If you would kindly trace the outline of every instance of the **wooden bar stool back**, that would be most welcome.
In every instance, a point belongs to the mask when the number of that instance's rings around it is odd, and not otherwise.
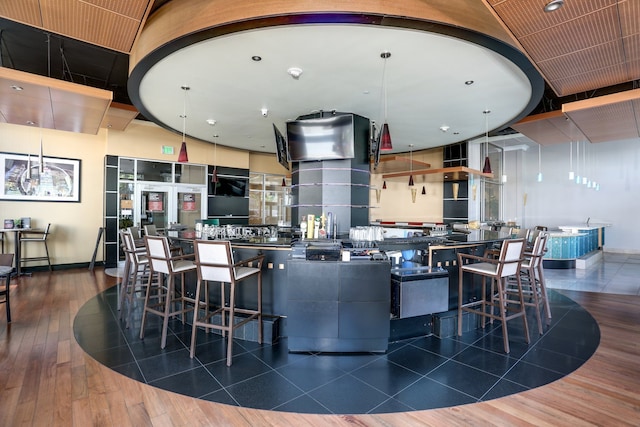
[[[194,255],[171,256],[167,236],[145,236],[144,240],[147,251],[147,257],[149,261],[150,271],[141,324],[140,339],[144,339],[146,317],[148,312],[163,317],[161,347],[165,349],[169,318],[180,315],[183,323],[185,322],[185,313],[189,312],[194,310],[195,300],[187,296],[186,292],[185,277],[186,272],[196,270],[196,266],[190,258]],[[175,283],[175,276],[180,276],[179,288]],[[179,306],[174,308],[175,303]]]
[[[21,257],[18,261],[22,265],[27,262],[42,261],[47,260],[49,271],[52,271],[51,262],[47,244],[47,239],[50,233],[51,226],[50,222],[44,230],[25,230],[20,233],[19,242],[21,246],[20,251],[21,254],[25,253],[22,248],[23,244],[30,243],[40,243],[44,245],[45,252],[46,256],[41,256],[25,257],[21,255]]]
[[[5,283],[4,289],[0,290],[0,304],[5,303],[7,323],[11,323],[10,298],[10,283],[11,275],[13,271],[13,264],[14,254],[6,254],[2,253],[4,254],[0,254],[0,277]]]
[[[525,244],[525,239],[508,239],[503,242],[498,258],[481,257],[469,254],[458,253],[459,276],[458,320],[458,336],[462,335],[463,325],[463,312],[474,313],[482,317],[482,327],[484,328],[487,317],[491,322],[495,319],[502,321],[504,348],[506,354],[510,352],[507,327],[507,321],[519,317],[523,319],[526,343],[530,343],[522,286],[519,275]],[[465,284],[464,279],[464,273],[480,276],[482,280],[482,289],[479,299],[466,302],[463,301],[464,286],[474,286],[474,278]],[[517,299],[510,299],[507,293],[507,279],[511,276],[515,276],[518,293]],[[486,281],[487,277],[492,282],[489,293],[487,292]],[[495,308],[499,309],[497,314],[493,313]]]
[[[150,271],[149,268],[149,261],[146,255],[146,248],[136,248],[133,236],[128,230],[122,230],[120,233],[125,255],[125,264],[124,273],[122,278],[120,298],[120,319],[126,318],[126,327],[129,329],[133,305],[136,300],[144,300],[146,293]]]
[[[544,278],[543,265],[543,257],[545,253],[549,235],[545,232],[539,232],[536,237],[530,250],[525,250],[524,259],[521,265],[521,272],[520,276],[522,283],[522,287],[525,300],[525,305],[534,307],[538,326],[539,332],[542,336],[543,332],[541,309],[542,308],[545,314],[547,326],[550,323],[551,315]],[[517,294],[517,285],[514,278],[510,278],[508,292],[511,294]]]
[[[223,336],[227,336],[227,346],[226,363],[230,367],[232,363],[233,330],[254,319],[258,319],[258,342],[262,344],[262,277],[261,272],[264,255],[260,255],[240,261],[234,262],[230,241],[214,241],[196,240],[194,246],[198,276],[196,290],[197,308],[192,328],[190,355],[193,359],[195,352],[197,327],[220,330]],[[257,277],[257,308],[236,307],[236,288],[239,284],[248,285],[256,282],[246,280],[253,277]],[[221,303],[219,308],[210,311],[209,300],[209,282],[219,282]],[[225,289],[225,283],[229,283],[229,296],[227,301]],[[242,320],[235,319],[237,314],[242,315]]]

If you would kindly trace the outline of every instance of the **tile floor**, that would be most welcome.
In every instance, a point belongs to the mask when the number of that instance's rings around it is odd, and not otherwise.
[[[106,366],[141,382],[189,396],[234,405],[279,411],[315,413],[379,413],[428,409],[488,400],[547,384],[575,370],[593,354],[599,343],[599,329],[593,318],[576,303],[556,292],[550,291],[553,319],[543,336],[538,335],[534,316],[529,316],[532,344],[525,345],[519,321],[509,325],[511,354],[503,354],[500,325],[450,338],[423,337],[392,343],[386,354],[333,355],[288,353],[285,338],[270,346],[241,340],[235,341],[233,366],[228,368],[225,363],[225,343],[218,334],[199,334],[195,359],[189,359],[190,328],[172,320],[166,348],[161,350],[159,344],[160,323],[156,316],[150,316],[144,341],[139,339],[139,316],[134,316],[132,328],[125,329],[119,320],[116,308],[116,287],[94,297],[81,308],[74,323],[75,337],[86,352]],[[586,270],[545,270],[548,288],[640,295],[640,256],[605,254],[604,261]]]

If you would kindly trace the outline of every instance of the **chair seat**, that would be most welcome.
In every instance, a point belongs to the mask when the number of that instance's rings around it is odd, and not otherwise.
[[[492,275],[492,276],[497,274],[498,266],[497,264],[490,263],[484,262],[479,263],[468,264],[461,267],[463,271],[480,274],[487,275]]]
[[[197,268],[196,267],[196,266],[192,261],[188,260],[177,260],[173,262],[173,271],[177,273],[177,272],[181,272],[193,269]]]
[[[250,276],[250,275],[258,273],[260,269],[249,267],[237,267],[235,270],[235,275],[237,280]]]
[[[11,273],[13,270],[13,268],[8,266],[0,266],[0,276],[4,276]]]

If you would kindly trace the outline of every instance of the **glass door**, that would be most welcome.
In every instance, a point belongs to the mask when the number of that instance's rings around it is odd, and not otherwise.
[[[206,188],[185,188],[177,187],[175,200],[177,208],[177,222],[182,225],[194,229],[196,220],[207,219],[205,202],[207,201],[207,197]]]
[[[155,225],[158,230],[163,230],[168,228],[169,224],[177,221],[176,208],[175,204],[174,189],[172,186],[153,184],[136,184],[136,198],[139,202],[135,214],[135,221],[143,230],[145,225]]]

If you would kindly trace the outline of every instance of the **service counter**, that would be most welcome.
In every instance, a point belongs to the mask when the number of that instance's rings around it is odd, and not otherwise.
[[[263,283],[263,312],[274,321],[273,337],[287,336],[292,351],[386,351],[381,342],[434,333],[431,327],[433,314],[457,309],[458,293],[458,277],[457,254],[461,252],[482,255],[486,247],[511,236],[492,231],[475,230],[470,233],[457,233],[427,243],[424,238],[402,239],[402,243],[386,241],[387,245],[410,248],[417,244],[421,253],[416,268],[432,267],[430,274],[420,270],[420,280],[401,274],[395,264],[396,289],[395,294],[391,278],[392,262],[355,259],[348,261],[315,261],[292,258],[291,239],[271,237],[253,237],[231,240],[234,255],[238,261],[260,254],[265,256],[262,273]],[[174,242],[181,245],[184,253],[192,253],[195,233],[191,231],[166,233]],[[255,292],[245,291],[241,287],[237,290],[238,305],[254,306],[257,302]],[[435,305],[422,311],[412,300],[418,297]],[[219,292],[212,293],[210,297],[213,304],[219,304]],[[195,274],[189,280],[188,289],[195,288]],[[392,294],[395,306],[391,307]]]

